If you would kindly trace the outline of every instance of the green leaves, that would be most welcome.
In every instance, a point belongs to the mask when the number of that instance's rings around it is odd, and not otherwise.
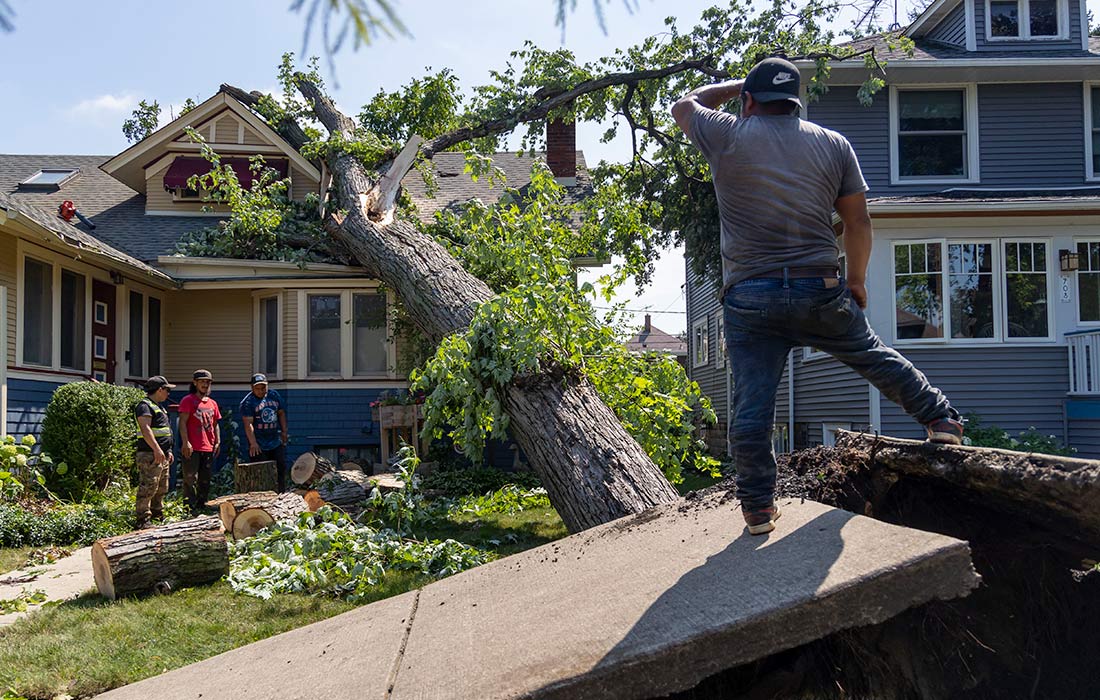
[[[125,120],[122,127],[123,134],[131,144],[142,140],[151,134],[157,129],[161,108],[157,101],[148,102],[142,99],[133,111],[131,117]]]

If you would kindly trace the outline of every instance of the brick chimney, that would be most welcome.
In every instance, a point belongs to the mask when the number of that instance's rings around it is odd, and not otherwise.
[[[559,119],[547,121],[546,136],[546,157],[547,163],[559,184],[568,185],[576,184],[576,133],[575,122],[565,122]]]
[[[651,315],[647,313],[645,314],[644,329],[644,333],[648,334],[652,332]]]

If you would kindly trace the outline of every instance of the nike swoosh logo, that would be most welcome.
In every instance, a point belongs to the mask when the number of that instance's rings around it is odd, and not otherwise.
[[[794,81],[794,77],[787,74],[781,74],[774,77],[772,81],[774,85],[784,84],[785,83]]]

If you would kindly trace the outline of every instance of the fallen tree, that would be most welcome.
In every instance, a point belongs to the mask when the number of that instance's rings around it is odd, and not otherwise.
[[[226,537],[217,517],[205,516],[99,540],[93,544],[91,555],[95,581],[100,594],[112,600],[120,597],[149,594],[155,592],[165,594],[182,587],[214,582],[229,572],[229,561]]]

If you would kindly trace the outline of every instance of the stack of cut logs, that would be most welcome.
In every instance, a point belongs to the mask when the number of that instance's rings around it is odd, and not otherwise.
[[[301,513],[314,512],[327,504],[343,509],[354,507],[367,498],[375,485],[384,490],[402,487],[391,475],[368,476],[360,471],[339,470],[329,461],[312,453],[304,453],[293,465],[290,478],[302,488],[281,494],[270,491],[255,491],[224,496],[208,502],[206,506],[218,508],[219,517],[205,516],[96,541],[91,552],[96,583],[100,594],[113,600],[119,597],[152,593],[166,594],[180,587],[213,582],[228,573],[229,564],[226,533],[237,539],[249,537],[276,522],[293,522]]]

